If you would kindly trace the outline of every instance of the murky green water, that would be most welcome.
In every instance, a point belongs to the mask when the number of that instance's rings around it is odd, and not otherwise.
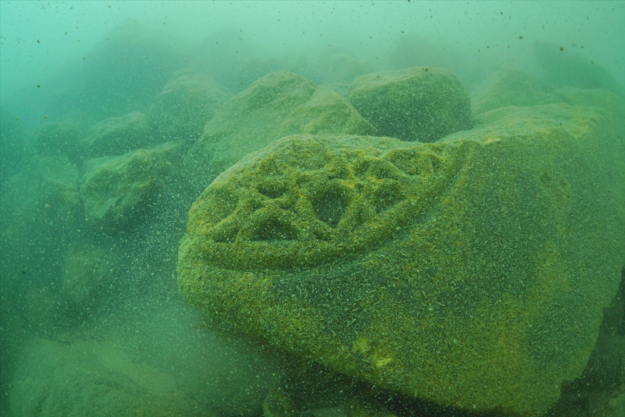
[[[625,253],[625,167],[625,33],[625,2],[428,2],[415,0],[382,2],[346,1],[78,2],[0,1],[0,415],[13,417],[88,416],[383,416],[625,416]]]

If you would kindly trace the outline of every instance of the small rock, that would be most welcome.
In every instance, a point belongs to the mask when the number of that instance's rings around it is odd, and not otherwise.
[[[151,212],[151,204],[165,185],[167,179],[179,165],[184,144],[182,141],[164,143],[156,147],[136,150],[120,156],[96,158],[87,160],[84,168],[85,172],[81,180],[81,192],[84,202],[86,220],[92,228],[109,233],[128,232],[145,219]]]
[[[419,67],[409,69],[365,75],[354,80],[347,98],[366,120],[375,126],[379,135],[394,137],[407,141],[433,142],[447,135],[460,130],[470,129],[472,125],[470,99],[459,79],[449,70],[440,68]]]

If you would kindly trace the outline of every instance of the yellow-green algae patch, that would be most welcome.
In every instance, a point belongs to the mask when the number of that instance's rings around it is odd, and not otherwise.
[[[179,249],[178,275],[182,295],[211,319],[228,322],[246,333],[263,337],[271,343],[349,375],[389,389],[469,410],[494,410],[517,416],[540,416],[558,399],[562,383],[580,375],[594,346],[603,312],[617,291],[625,256],[625,148],[608,119],[593,110],[559,104],[521,108],[510,107],[481,114],[476,129],[457,133],[436,144],[408,144],[391,138],[301,135],[284,138],[247,157],[217,178],[192,206],[187,233]]]

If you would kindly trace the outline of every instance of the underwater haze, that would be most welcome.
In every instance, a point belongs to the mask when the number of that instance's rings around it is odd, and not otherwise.
[[[213,417],[358,416],[623,417],[625,410],[625,1],[4,1],[0,1],[0,417],[207,416]]]
[[[625,17],[625,6],[620,1],[604,2],[495,2],[425,1],[362,2],[268,1],[152,2],[148,5],[143,2],[20,2],[2,1],[2,43],[0,97],[2,105],[35,124],[40,124],[46,115],[50,118],[63,117],[44,105],[57,96],[73,91],[72,101],[87,95],[94,82],[85,72],[94,56],[94,50],[113,34],[126,32],[130,42],[136,42],[138,37],[148,37],[179,59],[193,59],[203,47],[210,47],[224,59],[315,57],[346,51],[370,63],[376,70],[389,68],[389,60],[407,38],[421,37],[434,61],[429,66],[452,60],[457,68],[474,69],[475,74],[464,82],[478,84],[488,70],[504,63],[511,63],[522,69],[537,69],[533,49],[535,43],[548,42],[570,54],[603,66],[621,83],[625,82],[625,31],[621,23]],[[118,59],[150,60],[149,49],[132,58],[119,55]]]

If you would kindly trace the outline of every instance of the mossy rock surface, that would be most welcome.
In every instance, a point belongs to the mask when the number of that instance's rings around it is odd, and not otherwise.
[[[174,141],[150,148],[136,150],[120,156],[95,158],[85,161],[84,172],[81,181],[81,193],[84,203],[85,219],[93,229],[100,230],[108,234],[130,231],[145,219],[151,212],[151,203],[166,184],[167,180],[173,176],[181,162],[184,141]]]
[[[442,68],[418,67],[407,69],[363,75],[353,81],[347,97],[360,114],[378,129],[380,135],[395,137],[405,141],[433,142],[449,134],[462,130],[471,128],[471,105],[469,97],[458,77],[450,70]]]
[[[616,295],[625,261],[625,150],[606,116],[585,108],[559,104],[530,107],[509,107],[482,114],[475,129],[457,133],[436,144],[413,144],[390,138],[298,135],[284,138],[247,157],[218,177],[192,206],[187,233],[179,249],[178,278],[182,296],[212,320],[226,322],[251,335],[261,337],[275,345],[356,378],[408,395],[472,411],[494,411],[517,416],[540,416],[559,398],[562,384],[582,374],[598,336],[603,311]]]
[[[362,118],[349,102],[338,94],[328,90],[321,89],[303,77],[287,71],[269,73],[255,82],[247,89],[228,100],[212,119],[207,124],[203,134],[185,158],[185,164],[191,181],[199,181],[202,189],[219,174],[237,162],[247,154],[260,149],[276,140],[289,135],[301,133],[318,134],[374,134],[375,130],[371,124]]]

